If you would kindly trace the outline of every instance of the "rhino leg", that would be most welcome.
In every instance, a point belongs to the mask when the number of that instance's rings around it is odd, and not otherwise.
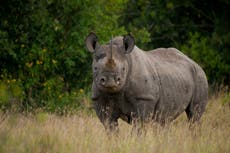
[[[98,102],[99,101],[94,101],[94,108],[98,117],[104,126],[107,132],[118,132],[118,124],[119,112],[115,110],[112,106],[106,105],[106,103]]]
[[[146,133],[146,125],[151,124],[154,114],[156,102],[155,102],[151,99],[150,98],[146,98],[146,95],[143,99],[143,97],[139,98],[140,97],[136,98],[135,104],[136,102],[136,111],[131,113],[132,123],[132,134],[137,135],[145,135]]]
[[[201,117],[205,110],[206,105],[208,100],[208,85],[206,81],[201,78],[198,78],[198,84],[196,88],[196,90],[193,96],[192,100],[188,106],[185,111],[187,116],[188,120],[192,123],[199,121]]]
[[[189,104],[185,111],[187,116],[188,120],[192,123],[199,121],[201,117],[204,112],[205,108],[206,105],[203,104],[206,104],[206,101],[199,101],[197,102],[193,102]]]

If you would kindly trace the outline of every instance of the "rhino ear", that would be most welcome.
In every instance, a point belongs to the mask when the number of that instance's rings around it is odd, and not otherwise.
[[[133,49],[135,45],[135,41],[134,37],[130,34],[126,35],[123,37],[123,44],[125,52],[125,54],[127,54],[131,52],[132,52]]]
[[[89,52],[93,53],[98,45],[99,45],[98,42],[98,40],[96,34],[92,32],[90,32],[88,36],[87,36],[85,41],[86,45],[87,48]]]

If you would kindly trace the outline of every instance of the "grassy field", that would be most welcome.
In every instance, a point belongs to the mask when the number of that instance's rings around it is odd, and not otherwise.
[[[163,128],[157,125],[153,127],[149,126],[145,135],[130,134],[133,128],[122,121],[119,121],[120,127],[120,133],[116,136],[107,136],[103,127],[95,115],[87,115],[83,113],[80,113],[76,115],[61,117],[53,114],[41,113],[34,115],[7,114],[9,115],[0,114],[0,153],[230,153],[230,109],[229,105],[222,105],[223,97],[221,96],[210,98],[208,106],[199,126],[197,125],[193,130],[189,129],[185,114],[181,115],[178,119],[171,124]]]

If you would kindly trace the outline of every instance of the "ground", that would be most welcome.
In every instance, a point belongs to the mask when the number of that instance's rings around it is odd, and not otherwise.
[[[35,115],[27,115],[7,113],[8,114],[0,113],[0,153],[51,153],[133,153],[177,153],[181,152],[186,153],[230,153],[230,110],[229,105],[223,104],[223,95],[219,96],[214,96],[210,98],[207,108],[201,120],[200,124],[191,129],[187,122],[186,115],[182,114],[178,119],[171,124],[163,128],[158,125],[152,126],[147,125],[145,134],[139,135],[132,132],[132,127],[124,122],[119,120],[120,127],[120,131],[118,135],[107,135],[102,125],[94,114],[87,114],[83,112],[79,112],[78,114],[66,116],[59,116],[42,112],[38,113]]]

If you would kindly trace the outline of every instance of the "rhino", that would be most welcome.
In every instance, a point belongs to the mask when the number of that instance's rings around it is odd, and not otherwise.
[[[146,123],[147,122],[159,123],[163,125],[172,121],[185,111],[189,122],[192,123],[199,121],[203,113],[204,113],[208,97],[208,84],[206,76],[204,72],[200,66],[187,56],[175,48],[159,48],[149,51],[143,51],[135,45],[135,40],[133,36],[129,34],[112,38],[108,43],[100,45],[96,34],[92,32],[87,35],[85,42],[87,50],[92,53],[93,60],[92,65],[93,78],[92,89],[92,99],[96,113],[105,128],[111,131],[118,128],[118,119],[120,118],[130,124]]]

